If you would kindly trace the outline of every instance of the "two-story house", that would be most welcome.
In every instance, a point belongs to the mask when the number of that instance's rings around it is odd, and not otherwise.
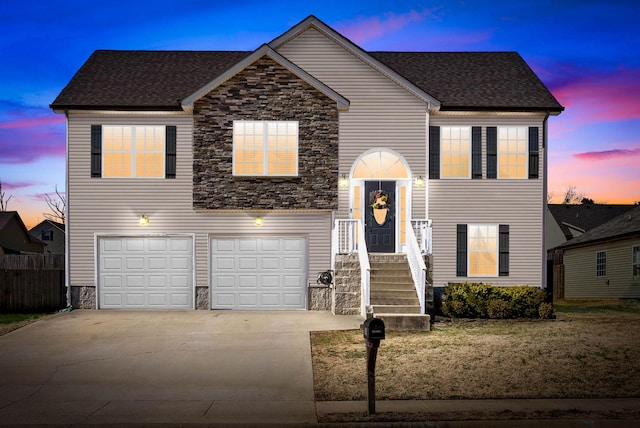
[[[333,269],[337,254],[358,252],[362,288],[358,296],[362,313],[369,302],[369,256],[374,253],[407,254],[424,312],[425,253],[429,258],[433,286],[462,281],[543,286],[545,260],[543,219],[546,199],[547,118],[564,109],[516,52],[367,52],[312,15],[278,37],[253,51],[95,51],[50,106],[67,117],[68,279],[74,306],[101,308],[306,309],[308,284],[315,284],[317,273]]]

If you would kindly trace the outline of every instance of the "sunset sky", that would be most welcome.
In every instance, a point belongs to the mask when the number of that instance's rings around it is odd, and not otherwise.
[[[65,118],[50,111],[50,103],[95,49],[188,50],[255,50],[312,13],[366,50],[413,51],[518,51],[566,109],[560,116],[549,118],[549,189],[556,203],[570,186],[598,203],[632,203],[640,201],[640,34],[637,23],[640,11],[637,1],[541,0],[498,1],[494,0],[387,1],[248,1],[167,0],[141,1],[76,1],[53,2],[52,1],[5,2],[0,10],[0,124],[0,179],[5,198],[11,196],[7,209],[18,211],[29,227],[37,224],[49,210],[42,195],[65,189]]]

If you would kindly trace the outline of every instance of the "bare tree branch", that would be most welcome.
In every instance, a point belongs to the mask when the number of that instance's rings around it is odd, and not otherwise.
[[[5,196],[5,192],[2,192],[2,183],[0,180],[0,211],[7,211],[8,206],[8,202],[10,201],[13,196],[14,195],[10,195],[7,197]]]
[[[66,217],[66,196],[57,189],[57,186],[55,186],[55,195],[49,194],[44,194],[44,198],[51,212],[43,213],[43,215],[46,219],[64,224]]]

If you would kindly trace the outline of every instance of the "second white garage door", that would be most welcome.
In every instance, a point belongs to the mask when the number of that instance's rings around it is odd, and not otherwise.
[[[270,237],[268,238],[212,238],[211,243],[212,309],[275,310],[304,309],[306,305],[306,288],[307,268],[306,239],[298,237]]]

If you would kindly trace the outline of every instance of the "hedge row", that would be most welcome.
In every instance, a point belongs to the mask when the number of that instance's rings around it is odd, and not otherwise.
[[[480,318],[501,319],[524,318],[554,318],[553,304],[546,302],[546,293],[539,288],[530,286],[499,287],[488,284],[467,282],[465,283],[452,283],[444,288],[442,304],[442,313],[446,316],[456,318]]]

